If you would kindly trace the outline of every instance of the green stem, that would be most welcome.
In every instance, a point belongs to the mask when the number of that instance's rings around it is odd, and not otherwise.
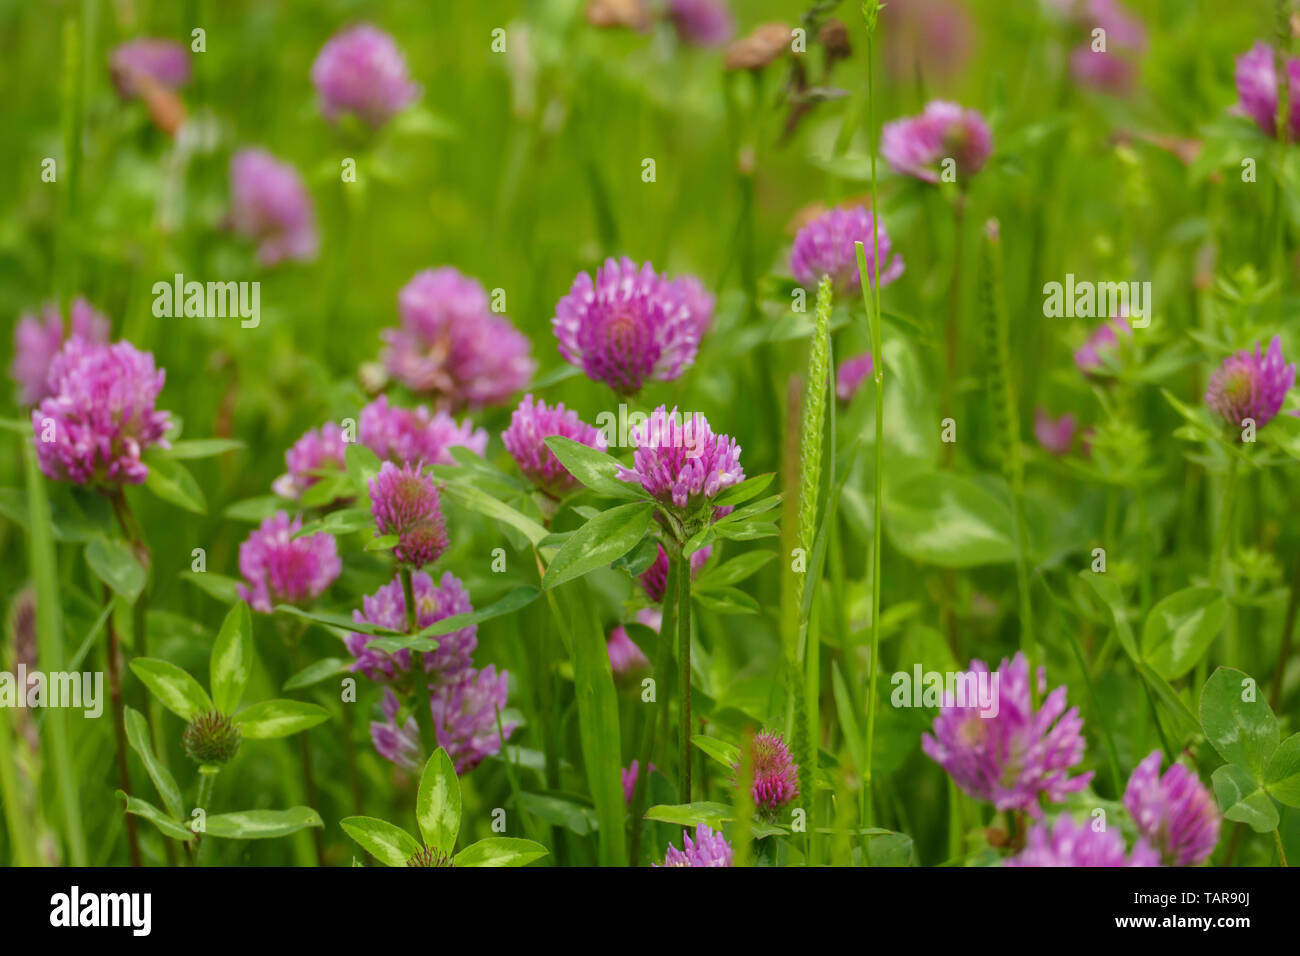
[[[428,679],[423,667],[423,653],[412,650],[412,670],[414,685],[412,691],[412,703],[421,741],[425,748],[424,754],[432,754],[437,745],[436,734],[433,727]],[[419,632],[418,618],[414,595],[412,570],[404,565],[399,571],[406,610],[408,633],[413,635]]]
[[[210,806],[216,778],[221,769],[216,765],[206,764],[199,767],[199,785],[196,800],[196,809],[204,812],[204,819]],[[195,834],[192,849],[193,865],[200,865],[200,856],[199,852],[203,839],[203,832]]]
[[[17,764],[19,746],[8,708],[0,708],[0,799],[10,840],[13,863],[18,866],[36,866],[39,861],[36,845],[36,828],[31,825],[32,815],[24,808],[25,801],[20,800]]]
[[[681,544],[675,544],[675,555],[670,558],[670,585],[676,588],[676,636],[678,651],[679,684],[681,689],[681,715],[679,745],[682,758],[681,768],[682,798],[685,803],[691,802],[691,739],[692,717],[691,664],[691,582],[689,560],[681,552]]]
[[[1272,835],[1274,835],[1281,867],[1288,867],[1289,865],[1287,861],[1282,840],[1280,834],[1280,830],[1275,828]]]
[[[125,729],[124,706],[121,683],[121,655],[118,631],[111,613],[107,621],[108,638],[107,664],[114,729],[119,780],[124,793],[132,793],[127,757],[127,741]],[[129,850],[132,866],[137,867],[142,865],[134,814],[127,814],[126,823]],[[106,584],[104,589],[106,601],[111,605],[114,597]]]
[[[63,670],[63,653],[61,609],[50,509],[43,478],[37,466],[35,452],[30,442],[24,442],[23,449],[25,479],[28,493],[29,531],[29,561],[36,589],[36,618],[38,641],[38,660],[46,673]],[[63,832],[66,842],[67,862],[78,867],[88,864],[70,741],[67,726],[67,710],[52,707],[45,713],[42,737],[53,772],[57,797],[64,822]]]

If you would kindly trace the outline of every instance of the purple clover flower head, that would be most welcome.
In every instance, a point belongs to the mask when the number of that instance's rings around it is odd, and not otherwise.
[[[1146,31],[1141,21],[1130,15],[1117,0],[1050,0],[1051,5],[1063,16],[1080,42],[1073,49],[1070,56],[1071,73],[1079,84],[1113,94],[1125,94],[1131,89],[1138,72],[1135,56],[1145,50],[1147,41]],[[1105,31],[1106,47],[1104,51],[1093,49],[1093,32],[1097,28]]]
[[[666,552],[660,544],[655,559],[647,570],[638,576],[638,580],[648,597],[656,603],[662,602],[666,591],[669,560]],[[690,557],[691,576],[693,580],[707,561],[712,551],[712,545],[696,550]]]
[[[507,705],[508,689],[508,674],[504,671],[497,675],[493,664],[479,671],[463,670],[457,680],[434,687],[431,702],[437,744],[448,752],[453,760],[457,774],[463,774],[473,769],[487,757],[497,754],[518,725],[503,718],[499,734],[497,725],[498,711],[504,711]]]
[[[48,303],[43,306],[39,317],[29,314],[21,316],[14,330],[14,356],[10,371],[19,388],[19,402],[26,406],[35,405],[53,392],[48,380],[51,364],[67,339],[79,338],[93,344],[107,344],[110,331],[109,320],[80,296],[72,302],[69,312],[69,322],[66,330],[57,304]]]
[[[663,503],[684,511],[693,511],[702,502],[712,498],[725,489],[743,481],[745,476],[739,458],[741,449],[731,437],[713,433],[703,414],[695,413],[684,422],[676,407],[670,412],[662,405],[653,411],[648,420],[631,430],[630,437],[635,447],[632,469],[621,467],[616,475],[620,480],[638,482],[646,493]]]
[[[871,353],[867,352],[861,355],[849,358],[842,362],[836,372],[836,395],[839,400],[846,403],[851,401],[867,378],[871,377],[874,372],[874,362]]]
[[[389,34],[369,24],[361,24],[343,29],[328,40],[320,51],[311,68],[311,79],[319,97],[323,115],[332,122],[342,113],[353,113],[374,129],[380,127],[419,96],[421,88],[411,81],[406,61],[400,49]]]
[[[1254,120],[1263,132],[1271,138],[1277,137],[1278,85],[1274,49],[1266,43],[1257,42],[1251,49],[1237,58],[1235,66],[1235,80],[1239,101],[1237,107],[1239,111]],[[1288,136],[1290,140],[1300,139],[1300,59],[1286,57],[1285,66],[1289,91]]]
[[[295,604],[318,597],[338,578],[342,567],[334,537],[325,532],[294,538],[303,525],[300,517],[289,518],[287,512],[280,511],[266,518],[239,547],[239,567],[244,580],[237,590],[255,611],[270,614],[277,603]]]
[[[1157,750],[1148,755],[1135,769],[1126,786],[1123,802],[1135,821],[1140,835],[1158,849],[1167,865],[1192,866],[1205,861],[1214,850],[1219,836],[1221,817],[1214,798],[1198,779],[1193,771],[1176,762],[1161,776],[1162,753]]]
[[[647,657],[631,639],[623,625],[618,625],[611,631],[607,641],[607,649],[612,671],[616,677],[624,677],[648,670],[650,665]]]
[[[266,150],[252,148],[239,151],[231,159],[231,205],[230,220],[235,231],[258,242],[257,256],[260,264],[270,267],[285,261],[310,261],[316,258],[319,243],[312,200],[298,172],[290,165],[279,161]]]
[[[403,768],[412,769],[417,766],[417,756],[421,750],[417,720],[409,716],[400,727],[397,723],[397,717],[401,709],[401,702],[392,689],[386,687],[381,705],[384,721],[372,721],[370,726],[371,738],[376,750],[382,757]]]
[[[672,381],[694,362],[701,337],[711,322],[714,300],[697,280],[687,277],[672,280],[656,273],[650,263],[639,266],[626,256],[620,260],[607,259],[594,280],[586,273],[578,274],[568,294],[558,301],[552,323],[561,356],[595,381],[604,382],[621,395],[635,395],[647,381]]]
[[[273,482],[272,489],[276,494],[288,499],[297,499],[308,488],[320,480],[320,472],[333,469],[343,471],[346,467],[346,452],[347,442],[341,427],[329,421],[318,429],[312,429],[303,434],[286,452],[285,457],[287,471]]]
[[[630,805],[633,801],[639,770],[639,763],[638,759],[633,759],[628,767],[621,771],[625,802]],[[651,762],[648,766],[648,772],[653,773],[657,767]]]
[[[694,842],[688,832],[683,831],[683,851],[669,845],[662,867],[728,867],[733,865],[733,851],[721,832],[715,832],[705,824],[697,824]]]
[[[603,432],[583,422],[575,411],[565,409],[563,402],[549,408],[543,400],[534,401],[530,394],[525,396],[513,413],[510,425],[501,435],[504,445],[524,475],[538,488],[550,497],[558,499],[573,487],[576,481],[545,443],[546,437],[558,435],[596,449],[605,450],[606,442]]]
[[[667,14],[682,42],[701,47],[716,47],[725,46],[735,34],[735,25],[730,8],[724,0],[668,0]]]
[[[491,311],[488,296],[480,284],[450,266],[419,272],[399,291],[398,303],[401,326],[382,332],[386,346],[381,357],[389,373],[415,392],[433,396],[439,406],[453,410],[482,407],[500,403],[525,386],[535,370],[530,342],[508,319]]]
[[[153,354],[139,351],[126,340],[108,346],[73,336],[51,361],[47,381],[50,392],[31,413],[39,466],[46,477],[87,485],[141,484],[149,474],[141,456],[150,445],[169,447],[164,435],[169,425],[169,413],[155,410],[156,401],[165,381],[165,371],[155,368]]]
[[[1141,839],[1135,844],[1131,856],[1126,853],[1123,837],[1117,829],[1094,830],[1089,823],[1075,824],[1068,814],[1062,812],[1052,826],[1040,821],[1030,828],[1024,850],[1016,856],[1005,861],[1003,865],[1014,867],[1154,867],[1161,865],[1159,855]]]
[[[1074,438],[1077,427],[1077,420],[1074,415],[1066,413],[1054,420],[1042,406],[1035,409],[1034,432],[1039,445],[1050,454],[1060,456],[1068,454],[1073,446]]]
[[[473,610],[468,593],[458,579],[449,572],[444,573],[437,587],[428,572],[417,572],[412,579],[418,628],[423,629],[454,615],[469,613]],[[422,653],[422,670],[436,682],[452,681],[471,667],[473,652],[477,645],[477,630],[474,624],[437,638],[438,646],[434,651]],[[356,659],[351,670],[363,672],[370,680],[385,682],[399,680],[412,669],[411,651],[404,649],[391,653],[375,650],[368,646],[373,639],[370,635],[352,632],[345,639],[345,644]],[[400,577],[396,577],[371,595],[363,597],[361,610],[353,610],[353,620],[405,633],[408,627],[405,601]]]
[[[1132,339],[1132,330],[1125,316],[1116,316],[1096,328],[1083,345],[1074,354],[1075,365],[1087,376],[1105,370],[1107,366],[1105,355],[1113,352],[1119,347],[1121,335]]]
[[[382,459],[399,464],[423,463],[427,465],[451,465],[455,463],[449,449],[454,446],[464,446],[482,457],[486,450],[489,435],[482,429],[475,429],[468,419],[459,424],[445,410],[431,414],[426,406],[420,406],[413,410],[391,405],[386,395],[381,395],[361,409],[358,427],[358,440]]]
[[[874,286],[878,274],[882,285],[889,285],[903,274],[905,266],[901,255],[890,256],[892,244],[882,221],[877,228],[875,216],[860,205],[849,209],[833,209],[819,216],[800,229],[793,243],[790,258],[790,266],[795,279],[805,288],[814,288],[825,274],[829,276],[836,290],[842,293],[851,293],[861,286],[855,242],[862,240],[871,282]],[[879,255],[875,268],[870,264],[877,242]],[[873,227],[878,238],[873,240]]]
[[[944,159],[954,159],[958,179],[963,182],[981,170],[992,151],[991,133],[982,116],[976,111],[951,102],[936,100],[928,103],[921,114],[885,124],[881,136],[881,154],[897,172],[931,183],[940,183],[940,167]]]
[[[986,710],[979,699],[967,699],[962,706],[947,694],[931,733],[922,735],[922,750],[946,770],[958,786],[968,794],[991,803],[999,810],[1021,809],[1038,816],[1040,794],[1055,803],[1085,788],[1093,776],[1092,770],[1071,779],[1067,772],[1082,760],[1085,744],[1077,708],[1066,709],[1066,687],[1058,687],[1045,697],[1037,713],[1032,708],[1027,660],[1021,652],[1010,663],[1004,658],[997,672],[990,674],[984,661],[972,660],[968,677],[975,678],[968,686],[989,688],[993,705]],[[1045,669],[1039,668],[1039,691],[1046,690]]]
[[[1070,53],[1070,66],[1071,74],[1079,84],[1106,93],[1119,96],[1128,93],[1134,86],[1138,73],[1138,66],[1133,60],[1112,49],[1104,51],[1094,51],[1089,44],[1081,44]]]
[[[1254,352],[1242,350],[1227,357],[1222,364],[1211,376],[1205,400],[1229,425],[1239,428],[1247,418],[1254,420],[1257,428],[1264,426],[1277,415],[1288,392],[1295,384],[1296,364],[1284,364],[1280,336],[1275,335],[1263,355],[1257,342]]]
[[[369,485],[373,515],[381,535],[398,535],[400,540],[393,550],[394,557],[400,562],[418,569],[437,560],[446,549],[448,542],[437,486],[429,476],[423,474],[418,465],[397,466],[385,461]]]
[[[752,752],[753,772],[751,792],[756,811],[766,819],[774,819],[778,811],[799,796],[798,777],[798,766],[794,761],[786,744],[780,734],[764,733],[754,735]],[[739,773],[739,763],[732,767],[733,773]]]
[[[191,73],[190,52],[182,45],[170,40],[154,38],[141,38],[122,43],[114,49],[110,57],[110,69],[113,82],[119,96],[125,99],[141,94],[141,77],[172,91],[188,83]]]

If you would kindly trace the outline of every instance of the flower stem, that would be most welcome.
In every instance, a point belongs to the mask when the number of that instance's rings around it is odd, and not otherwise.
[[[681,698],[681,717],[679,739],[681,758],[682,803],[691,803],[691,583],[689,559],[683,556],[681,542],[670,542],[668,586],[676,593],[674,631],[676,640]],[[668,622],[666,613],[663,628],[667,628]]]
[[[196,809],[204,812],[206,821],[206,813],[210,806],[216,778],[221,769],[217,765],[205,764],[199,767],[199,785],[196,800]],[[204,833],[200,832],[195,835],[192,852],[193,865],[199,865],[199,851]]]
[[[412,671],[414,678],[412,702],[421,742],[426,748],[425,755],[431,754],[436,746],[436,735],[433,728],[428,679],[424,669],[423,652],[412,651]],[[415,602],[412,573],[409,567],[403,566],[399,571],[407,617],[408,634],[415,634],[419,631],[417,610]]]
[[[107,664],[116,748],[116,758],[120,783],[124,793],[132,793],[127,757],[127,745],[120,668],[121,657],[118,631],[110,613],[107,623],[108,639]],[[135,822],[133,814],[126,814],[127,836],[132,866],[137,867],[142,865]],[[114,600],[112,592],[105,586],[105,600],[111,604]]]
[[[963,270],[964,230],[966,195],[964,188],[958,194],[953,205],[953,227],[954,245],[952,269],[947,307],[945,360],[946,364],[946,373],[943,385],[943,407],[945,416],[955,417],[955,385],[957,378],[958,335],[960,320],[960,298]],[[944,442],[944,468],[951,468],[955,442]]]

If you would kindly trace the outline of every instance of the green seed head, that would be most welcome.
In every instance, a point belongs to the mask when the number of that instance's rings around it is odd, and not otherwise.
[[[240,732],[229,717],[214,710],[197,715],[188,725],[183,735],[183,745],[187,754],[199,764],[224,764],[234,757],[240,743]]]
[[[407,859],[406,863],[407,867],[453,867],[454,865],[451,855],[432,848],[427,847]]]

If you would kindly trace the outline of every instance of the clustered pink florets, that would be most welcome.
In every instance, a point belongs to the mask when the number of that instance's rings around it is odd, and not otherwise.
[[[106,346],[76,337],[69,339],[50,364],[47,380],[50,392],[31,413],[39,465],[46,476],[85,485],[142,484],[149,473],[141,455],[151,445],[167,446],[164,436],[169,424],[169,413],[157,411],[154,404],[166,378],[163,370],[155,368],[152,354],[138,350],[126,340]]]

